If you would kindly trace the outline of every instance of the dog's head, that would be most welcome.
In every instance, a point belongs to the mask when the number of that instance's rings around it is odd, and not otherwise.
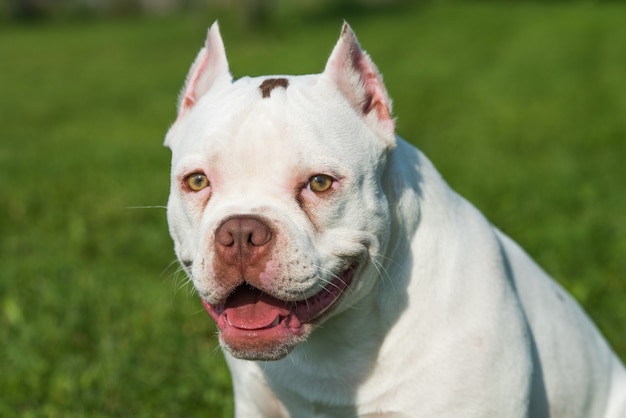
[[[178,117],[165,138],[173,154],[168,220],[177,255],[186,273],[191,277],[207,311],[219,326],[221,344],[236,357],[248,359],[277,359],[285,356],[297,344],[305,340],[315,327],[348,308],[374,287],[389,236],[389,207],[381,182],[387,151],[396,144],[389,98],[376,68],[346,23],[322,74],[299,76],[244,77],[233,82],[217,24],[212,25],[205,44],[192,65],[179,100]]]

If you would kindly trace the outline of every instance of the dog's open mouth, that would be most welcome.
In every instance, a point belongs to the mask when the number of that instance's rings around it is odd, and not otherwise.
[[[292,302],[280,300],[245,283],[242,284],[235,289],[224,303],[217,305],[210,304],[203,300],[204,307],[221,329],[226,326],[230,326],[244,330],[260,330],[275,327],[282,324],[296,329],[302,324],[311,322],[318,318],[331,307],[351,283],[356,268],[353,264],[328,284],[315,295],[304,300]]]
[[[271,345],[273,341],[278,342],[293,337],[297,337],[305,333],[304,325],[313,323],[332,307],[351,283],[355,273],[356,265],[351,265],[316,294],[306,299],[298,301],[282,301],[246,283],[241,284],[235,289],[224,303],[214,305],[202,300],[204,308],[215,321],[220,329],[222,340],[228,345]]]

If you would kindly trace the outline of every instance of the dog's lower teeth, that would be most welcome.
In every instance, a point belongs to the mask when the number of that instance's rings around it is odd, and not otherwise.
[[[280,322],[280,317],[276,317],[274,321],[270,324],[270,328],[271,327],[277,326]]]

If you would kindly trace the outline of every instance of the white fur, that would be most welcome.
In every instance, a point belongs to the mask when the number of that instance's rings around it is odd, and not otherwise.
[[[232,83],[219,32],[214,26],[188,77],[179,108],[180,118],[172,127],[165,142],[173,149],[172,184],[167,217],[180,261],[194,261],[188,271],[200,296],[213,304],[229,292],[215,279],[213,233],[223,220],[233,214],[258,215],[270,220],[279,232],[271,263],[267,266],[267,289],[284,300],[298,300],[313,295],[325,284],[320,281],[347,258],[357,257],[362,263],[352,285],[318,326],[283,359],[267,362],[242,360],[225,353],[233,378],[237,417],[479,417],[626,418],[626,372],[618,359],[580,307],[511,240],[492,226],[474,207],[450,189],[424,155],[393,133],[390,102],[375,66],[359,46],[350,29],[346,26],[323,74],[287,78],[290,86],[274,88],[269,98],[261,98],[258,87],[265,78],[243,78]],[[327,173],[341,179],[330,198],[320,197],[300,187],[312,174]],[[180,186],[186,174],[204,171],[211,181],[211,189],[191,194]],[[368,94],[374,105],[365,110],[361,104]],[[305,210],[296,202],[296,193],[304,202]],[[207,70],[197,71],[203,61]]]

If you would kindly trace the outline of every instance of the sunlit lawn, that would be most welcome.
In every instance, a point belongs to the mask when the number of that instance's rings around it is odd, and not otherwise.
[[[162,145],[163,135],[175,116],[175,100],[188,68],[214,16],[152,20],[0,27],[0,341],[0,416],[60,416],[207,417],[232,416],[230,382],[209,319],[175,264],[163,208],[168,194],[169,153]],[[475,203],[494,223],[517,240],[582,303],[624,359],[626,355],[626,201],[626,6],[552,5],[499,6],[494,4],[427,7],[395,13],[362,14],[350,20],[362,43],[379,65],[394,101],[399,133],[426,152],[456,189]],[[301,21],[284,18],[271,32],[250,33],[227,19],[221,25],[234,75],[320,72],[339,33],[341,17]]]

